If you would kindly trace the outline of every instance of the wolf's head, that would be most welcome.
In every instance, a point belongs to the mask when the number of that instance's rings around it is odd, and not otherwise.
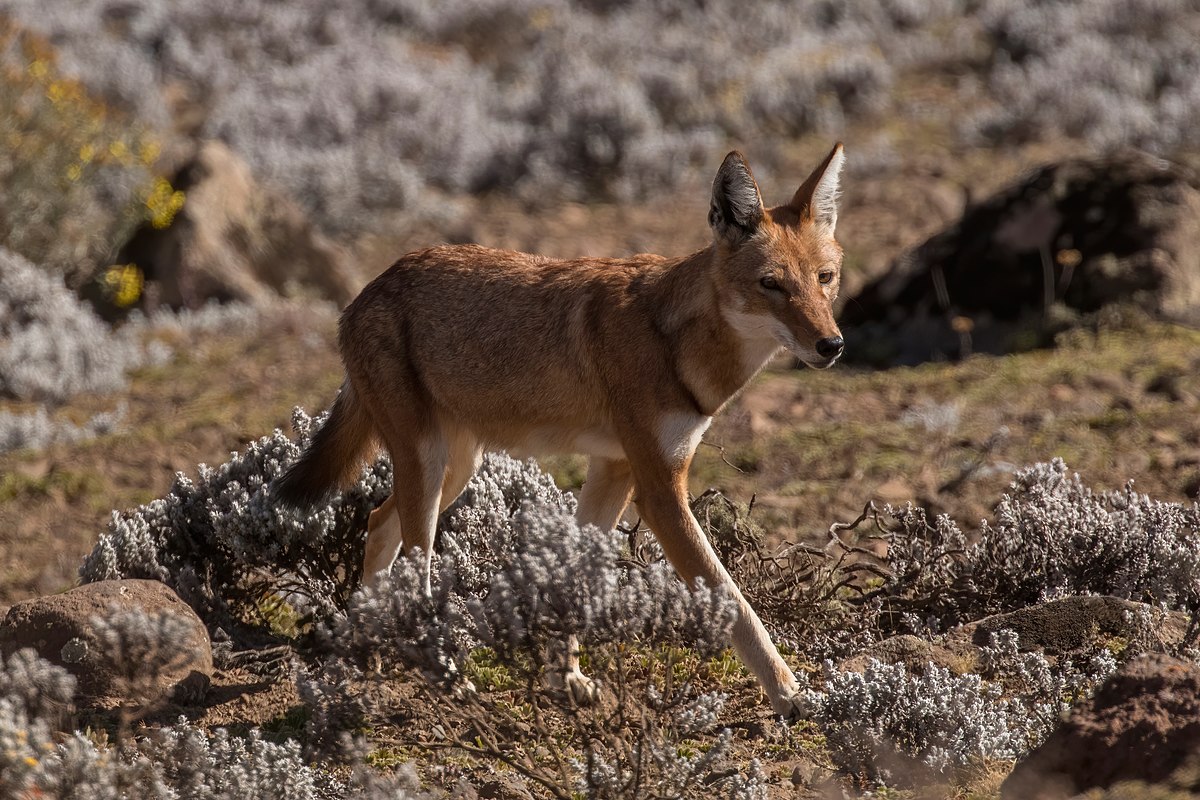
[[[820,368],[830,367],[842,353],[844,342],[831,310],[840,285],[842,250],[834,237],[840,171],[844,161],[843,147],[839,142],[785,205],[765,210],[758,187],[744,157],[736,151],[727,155],[714,180],[709,221],[714,233],[717,256],[717,278],[725,318],[747,341],[773,340],[810,366]]]

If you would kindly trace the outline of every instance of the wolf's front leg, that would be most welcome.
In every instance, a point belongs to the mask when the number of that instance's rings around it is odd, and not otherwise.
[[[647,458],[642,463],[634,462],[638,509],[656,536],[669,560],[683,579],[691,586],[701,577],[707,586],[725,588],[737,602],[739,613],[732,632],[732,646],[740,658],[762,685],[776,714],[793,717],[802,712],[796,700],[800,686],[791,670],[783,660],[759,618],[721,563],[689,508],[686,490],[686,464],[674,467],[666,460]]]

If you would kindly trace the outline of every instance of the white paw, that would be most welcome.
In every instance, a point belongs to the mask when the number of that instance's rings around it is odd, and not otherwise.
[[[454,699],[461,701],[477,694],[477,690],[473,682],[466,678],[461,678],[455,681],[451,689],[451,694]]]
[[[586,706],[595,703],[599,698],[599,685],[593,680],[577,669],[560,671],[554,670],[549,671],[546,676],[546,681],[550,689],[568,695],[577,705]]]
[[[793,690],[788,694],[772,702],[772,707],[775,714],[782,717],[789,722],[797,722],[812,719],[814,711],[811,704],[805,697],[804,693],[798,690]]]

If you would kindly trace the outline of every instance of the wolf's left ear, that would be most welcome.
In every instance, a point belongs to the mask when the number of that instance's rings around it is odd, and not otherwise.
[[[746,160],[739,152],[733,151],[727,155],[718,172],[713,184],[709,222],[717,237],[735,244],[755,232],[761,223],[765,214],[760,193]]]
[[[844,161],[843,145],[839,141],[829,154],[798,189],[789,205],[799,213],[802,220],[806,219],[828,227],[831,233],[837,224],[837,202],[840,174]]]

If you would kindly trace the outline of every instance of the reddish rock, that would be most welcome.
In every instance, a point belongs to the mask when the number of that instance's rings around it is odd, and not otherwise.
[[[1180,612],[1170,612],[1162,615],[1149,605],[1114,597],[1089,595],[1065,597],[1002,614],[993,615],[952,630],[946,638],[952,643],[966,640],[980,647],[989,645],[992,635],[1002,630],[1011,630],[1018,634],[1021,650],[1040,649],[1052,656],[1068,654],[1090,648],[1110,637],[1130,639],[1137,635],[1138,614],[1149,614],[1155,625],[1155,634],[1162,645],[1175,645],[1182,641],[1188,628],[1188,615]]]
[[[6,657],[23,648],[33,648],[43,658],[70,671],[78,679],[77,704],[106,708],[129,701],[144,705],[170,698],[187,702],[201,699],[207,690],[213,671],[211,645],[205,626],[193,611],[168,587],[157,581],[129,579],[86,584],[68,592],[25,600],[11,607],[0,625],[0,651]],[[109,652],[97,634],[94,618],[138,610],[148,615],[171,614],[180,621],[178,639],[143,649],[137,642],[126,655],[132,663],[122,663],[122,654]]]
[[[874,644],[861,653],[842,662],[838,668],[845,671],[864,672],[871,660],[889,664],[903,664],[910,674],[923,675],[931,663],[938,667],[948,669],[952,674],[959,675],[974,668],[978,661],[978,650],[966,643],[955,641],[948,645],[930,642],[915,636],[905,634],[890,637]]]
[[[256,182],[247,165],[221,142],[203,141],[193,158],[181,167],[171,184],[185,195],[184,205],[167,228],[159,229],[147,224],[135,233],[118,256],[118,263],[136,263],[148,280],[147,303],[161,303],[174,307],[198,308],[210,300],[258,303],[279,296],[316,296],[333,300],[340,306],[351,300],[361,286],[347,252],[322,234],[292,200]]]
[[[1105,788],[1119,781],[1140,781],[1151,784],[1166,780],[1200,749],[1200,665],[1160,654],[1134,659],[1109,679],[1088,703],[1080,707],[1042,745],[1018,764],[1001,788],[1004,800],[1065,800],[1091,788]]]

